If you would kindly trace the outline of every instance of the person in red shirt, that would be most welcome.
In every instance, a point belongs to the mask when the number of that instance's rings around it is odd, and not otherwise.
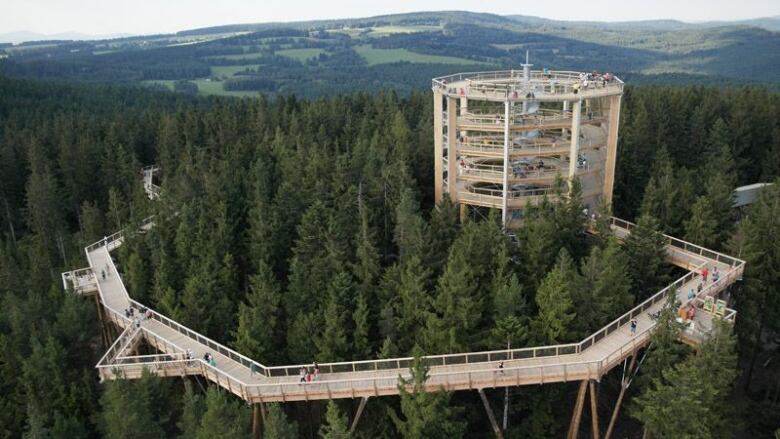
[[[709,272],[707,268],[708,267],[704,267],[701,272],[701,274],[705,283],[706,283],[709,273]]]

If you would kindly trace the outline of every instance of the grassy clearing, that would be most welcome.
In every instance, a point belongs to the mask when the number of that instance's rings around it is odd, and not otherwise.
[[[222,96],[247,97],[256,97],[259,93],[252,91],[227,91],[223,89],[223,82],[205,79],[190,80],[199,87],[198,88],[199,94],[205,96],[211,95]],[[172,80],[143,80],[142,84],[151,86],[152,85],[161,85],[172,91],[173,90],[173,86],[176,81]]]
[[[252,59],[257,58],[262,56],[262,52],[251,52],[249,53],[238,54],[220,55],[209,56],[205,59],[220,59],[237,60]]]
[[[441,30],[441,26],[423,25],[416,26],[382,26],[372,27],[367,36],[376,37],[387,36],[389,35],[403,33],[411,33],[424,32],[437,31]]]
[[[223,77],[221,76],[229,77],[233,76],[237,73],[243,72],[247,69],[256,69],[260,66],[256,64],[249,65],[241,65],[219,66],[210,66],[211,74],[214,76]]]
[[[399,62],[404,61],[416,63],[455,64],[461,65],[482,64],[486,64],[476,61],[462,58],[422,54],[412,52],[406,49],[378,49],[374,48],[370,45],[363,45],[353,48],[357,53],[365,59],[369,66],[380,64]]]
[[[173,89],[173,84],[177,81],[171,80],[145,80],[141,81],[142,84],[151,86],[154,85],[159,85],[163,86],[172,91]]]
[[[324,52],[324,50],[320,48],[300,48],[296,49],[290,49],[280,50],[276,52],[276,55],[284,56],[290,58],[303,62],[309,59],[317,57],[320,54]]]

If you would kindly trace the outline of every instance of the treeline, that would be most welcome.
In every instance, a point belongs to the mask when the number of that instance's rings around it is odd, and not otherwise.
[[[247,409],[212,386],[204,391],[197,382],[166,381],[151,376],[139,381],[98,384],[93,367],[101,354],[94,304],[62,292],[59,272],[83,266],[83,245],[155,213],[164,219],[149,233],[126,242],[117,257],[131,296],[265,364],[361,359],[425,353],[446,353],[577,341],[665,285],[676,274],[663,263],[663,243],[654,238],[656,230],[672,231],[719,248],[742,248],[750,270],[736,305],[740,311],[737,327],[748,392],[741,405],[770,414],[777,406],[778,390],[771,379],[751,379],[750,366],[768,355],[763,341],[777,336],[780,306],[772,292],[777,280],[778,241],[763,238],[777,231],[779,188],[767,192],[732,241],[735,220],[726,199],[734,185],[750,180],[758,169],[768,181],[779,174],[770,160],[778,119],[778,97],[760,89],[729,91],[705,88],[630,89],[625,98],[615,211],[640,225],[625,246],[606,237],[587,238],[578,197],[535,208],[512,242],[502,233],[494,212],[460,222],[458,209],[449,202],[433,205],[433,165],[432,100],[429,92],[416,92],[403,99],[388,91],[308,101],[287,97],[268,100],[196,99],[136,90],[74,87],[0,79],[0,281],[0,347],[0,436],[99,437],[243,437],[249,424]],[[673,315],[650,355],[636,407],[626,411],[661,438],[670,419],[654,408],[669,404],[679,383],[712,396],[697,407],[702,419],[730,421],[708,428],[715,437],[728,436],[734,425],[758,437],[778,428],[776,418],[741,426],[746,413],[726,407],[736,372],[734,343],[727,328],[701,359],[677,343]],[[397,398],[370,400],[359,429],[360,437],[474,437],[490,431],[479,398],[469,392],[428,394],[412,391]],[[512,389],[509,435],[519,437],[555,437],[566,428],[572,388],[564,384]],[[267,437],[339,437],[346,430],[349,401],[334,403],[296,403],[270,407]],[[144,195],[138,169],[151,162],[162,166],[162,199],[152,204]],[[663,117],[687,127],[700,105],[700,143],[691,142],[693,130],[661,130]],[[679,175],[691,177],[690,205],[681,205],[680,190]],[[715,380],[696,379],[713,357],[720,358]],[[768,125],[739,117],[738,107],[748,114],[764,111]],[[684,172],[683,152],[702,159]],[[607,376],[601,392],[611,398],[614,378]],[[421,365],[410,388],[419,387],[426,373]],[[751,141],[744,144],[730,133],[738,129]],[[760,371],[777,381],[777,371]],[[625,423],[627,436],[637,424]],[[683,95],[695,102],[683,107]]]

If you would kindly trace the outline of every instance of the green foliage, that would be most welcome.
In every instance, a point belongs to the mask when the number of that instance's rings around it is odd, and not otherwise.
[[[342,439],[351,437],[347,420],[346,415],[343,414],[334,400],[328,400],[327,409],[325,418],[325,422],[319,431],[319,436],[323,439]]]
[[[394,409],[388,412],[400,436],[408,439],[425,437],[430,438],[453,438],[464,437],[466,423],[459,419],[463,409],[451,406],[449,402],[450,396],[447,392],[441,391],[425,392],[429,369],[420,358],[420,351],[416,348],[413,361],[410,367],[411,378],[400,378],[399,388],[400,394],[400,416]]]
[[[200,426],[195,437],[198,439],[208,439],[216,437],[234,439],[245,438],[249,433],[249,412],[244,405],[233,398],[228,396],[220,389],[216,387],[209,387],[206,394],[205,405],[205,411],[201,420]]]
[[[111,438],[162,438],[167,437],[162,425],[165,420],[159,407],[155,403],[162,402],[154,397],[158,389],[158,378],[147,374],[144,378],[138,381],[115,380],[108,383],[105,391],[101,398],[102,414],[102,431],[105,436]]]
[[[568,252],[562,249],[554,266],[541,283],[537,291],[535,299],[538,309],[538,314],[533,324],[535,341],[545,344],[555,344],[567,341],[571,334],[570,325],[576,316],[572,295],[579,282],[579,275]]]
[[[250,291],[246,298],[246,302],[240,304],[238,312],[238,327],[235,333],[235,345],[238,351],[252,358],[267,364],[275,364],[282,360],[282,347],[283,335],[281,318],[281,292],[274,276],[267,264],[260,262],[258,268],[258,272],[250,277],[249,284]]]
[[[298,423],[288,420],[284,412],[282,405],[277,403],[271,403],[266,405],[267,412],[265,416],[265,421],[263,429],[264,438],[269,439],[294,439],[298,438]]]
[[[662,373],[663,380],[658,378],[653,380],[653,387],[637,397],[636,403],[640,409],[634,414],[654,436],[663,438],[680,437],[723,438],[732,437],[730,419],[733,412],[731,406],[726,400],[737,375],[736,352],[736,342],[729,323],[717,319],[713,321],[714,328],[711,337],[701,344],[697,353]]]
[[[646,298],[659,291],[667,282],[667,268],[665,264],[665,239],[660,233],[657,220],[650,216],[644,215],[638,219],[635,227],[625,242],[625,252],[628,258],[629,273],[631,277],[633,290],[636,298],[640,300]]]
[[[191,381],[185,381],[184,386],[184,393],[182,397],[182,413],[179,421],[177,424],[181,438],[194,438],[199,430],[201,420],[206,409],[204,399],[202,395],[197,393],[194,389]]]

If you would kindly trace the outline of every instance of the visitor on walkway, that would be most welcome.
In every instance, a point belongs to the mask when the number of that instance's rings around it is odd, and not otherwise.
[[[701,281],[698,285],[697,289],[697,293],[700,293],[702,291],[703,287],[703,283]]]
[[[630,323],[630,325],[631,335],[634,336],[636,332],[637,326],[637,321],[636,319],[632,319]]]
[[[706,284],[708,278],[709,272],[709,271],[706,266],[702,269],[701,273],[703,280]]]
[[[147,320],[149,320],[151,319],[153,315],[151,310],[149,309],[147,309],[145,315]]]
[[[250,364],[250,376],[254,376],[255,375],[257,371],[257,367],[255,363],[253,362],[251,363]]]
[[[691,288],[688,294],[687,298],[688,300],[692,300],[695,296],[696,295],[693,288]]]
[[[500,362],[499,360],[498,367],[499,373],[503,375],[504,373],[504,363],[502,359]]]
[[[317,380],[320,372],[319,367],[317,362],[314,362],[313,380]]]
[[[712,277],[713,283],[717,283],[719,279],[719,272],[717,266],[715,266],[712,273]]]
[[[140,319],[136,317],[134,320],[134,324],[136,329],[139,329],[141,327],[141,323]]]
[[[305,368],[303,367],[301,367],[299,371],[300,381],[298,382],[302,383],[306,382],[306,378],[307,372]]]
[[[106,275],[105,270],[101,270],[101,276],[104,281],[106,279]]]

